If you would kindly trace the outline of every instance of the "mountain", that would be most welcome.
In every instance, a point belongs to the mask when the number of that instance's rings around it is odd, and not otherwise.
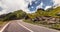
[[[36,11],[35,13],[30,13],[32,14],[28,13],[27,13],[21,10],[17,10],[17,11],[6,14],[0,15],[0,20],[4,21],[9,20],[21,19],[26,18],[34,18],[42,16],[46,16],[55,17],[60,17],[60,5],[59,7],[52,9],[52,8],[45,10],[41,8]]]
[[[0,21],[4,21],[11,20],[21,19],[25,17],[26,13],[21,10],[19,10],[17,11],[6,14],[0,15]]]
[[[56,15],[60,13],[60,6],[56,8],[50,8],[46,10],[37,10],[37,12],[36,13],[40,15],[40,14],[44,16],[53,16],[51,17],[58,16]]]

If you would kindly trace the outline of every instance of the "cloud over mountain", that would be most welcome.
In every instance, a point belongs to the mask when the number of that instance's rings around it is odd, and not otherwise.
[[[58,4],[59,7],[60,3],[60,0],[0,0],[0,14],[2,14],[12,12],[17,10],[21,10],[20,9],[28,13],[32,13],[35,12],[38,8],[42,8],[45,9],[50,8],[50,7]]]

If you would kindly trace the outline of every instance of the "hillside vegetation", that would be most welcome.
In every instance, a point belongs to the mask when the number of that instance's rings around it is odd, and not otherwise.
[[[37,17],[45,16],[56,17],[60,17],[60,7],[58,7],[54,9],[50,8],[46,10],[39,8],[41,9],[39,9],[34,13],[28,14],[30,13],[25,13],[24,11],[20,10],[13,12],[6,14],[0,15],[0,20],[4,21],[7,20],[19,19],[24,18],[28,18],[26,17],[33,19]]]
[[[26,22],[39,25],[42,24],[42,25],[47,27],[56,29],[60,30],[60,7],[55,8],[53,9],[54,8],[50,8],[46,10],[39,8],[41,9],[39,9],[34,13],[28,14],[30,13],[25,13],[24,11],[20,10],[6,14],[0,15],[0,21],[7,21],[20,19],[24,19],[24,22]]]
[[[24,17],[26,13],[21,10],[19,10],[17,11],[6,14],[0,16],[0,20],[2,21],[6,21],[13,20],[20,19],[24,18]]]

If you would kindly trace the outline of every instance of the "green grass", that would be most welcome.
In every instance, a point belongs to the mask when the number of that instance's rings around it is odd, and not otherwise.
[[[5,25],[3,24],[8,23],[6,22],[0,21],[0,26]]]
[[[0,21],[0,29],[8,22],[6,21]]]
[[[32,22],[34,21],[28,20],[22,20],[25,22],[30,23],[36,25],[42,26],[54,29],[59,30],[60,30],[60,24],[56,24],[58,23],[54,24],[50,24],[46,22],[40,21]]]
[[[52,24],[50,28],[57,29],[55,30],[60,30],[60,24],[54,24],[53,26]]]
[[[35,22],[34,22],[30,20],[22,20],[25,22],[30,23],[36,25],[37,23],[37,25],[41,23],[37,21]]]

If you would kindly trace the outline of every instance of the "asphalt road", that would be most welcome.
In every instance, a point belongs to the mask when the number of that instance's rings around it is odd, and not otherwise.
[[[60,31],[59,31],[52,29],[47,28],[40,26],[35,25],[23,22],[22,20],[13,20],[15,21],[11,21],[11,22],[6,28],[3,32],[60,32]]]
[[[15,21],[14,21],[12,22],[11,22],[3,32],[30,32],[30,31],[21,26]]]

